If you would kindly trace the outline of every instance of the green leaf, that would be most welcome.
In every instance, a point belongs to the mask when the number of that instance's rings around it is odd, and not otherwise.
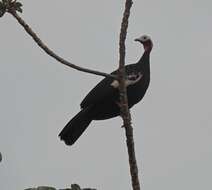
[[[16,7],[16,11],[17,11],[21,13],[23,12],[22,8],[18,7]]]
[[[19,2],[14,2],[14,5],[13,5],[16,11],[17,11],[22,13],[23,11],[21,7],[22,7],[22,4]]]
[[[0,9],[1,11],[4,7],[3,3],[1,1],[0,3]]]
[[[2,7],[0,7],[0,17],[1,17],[5,14],[6,10],[6,7],[2,5]]]
[[[55,188],[46,186],[42,186],[35,188],[30,188],[24,190],[57,190]]]
[[[77,184],[72,184],[71,187],[73,190],[81,190],[80,186]]]
[[[7,5],[8,1],[9,0],[2,0],[3,5]]]
[[[23,6],[22,3],[18,2],[16,2],[15,5],[17,7],[22,7]]]
[[[38,187],[37,190],[57,190],[55,188],[46,186],[40,186],[42,187]]]

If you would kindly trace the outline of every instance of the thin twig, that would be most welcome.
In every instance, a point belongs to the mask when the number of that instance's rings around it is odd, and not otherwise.
[[[132,0],[126,0],[125,6],[125,10],[123,16],[121,27],[119,43],[119,51],[120,55],[119,62],[119,75],[118,77],[120,85],[120,89],[121,113],[123,119],[124,125],[126,132],[127,144],[129,160],[131,177],[133,190],[140,190],[140,187],[138,175],[138,170],[136,161],[134,144],[133,133],[133,129],[131,123],[131,118],[130,113],[128,107],[128,103],[125,82],[125,67],[124,69],[125,61],[125,41],[127,32],[128,24],[128,20],[130,15],[130,11],[132,4]],[[69,62],[65,60],[56,54],[44,44],[34,31],[28,26],[25,22],[16,12],[13,8],[7,11],[15,17],[19,23],[23,26],[26,31],[43,50],[49,55],[57,60],[63,64],[73,68],[80,71],[97,75],[106,77],[110,77],[117,78],[117,76],[85,68],[80,67]]]
[[[49,55],[61,63],[74,69],[84,72],[92,74],[106,77],[110,77],[117,78],[115,75],[109,74],[102,72],[85,68],[77,66],[78,65],[73,64],[59,56],[55,53],[46,45],[42,42],[42,41],[37,35],[25,21],[18,15],[14,9],[9,9],[8,12],[15,17],[17,21],[18,21],[20,25],[22,25],[25,30],[33,39],[38,45],[40,47]]]
[[[140,187],[138,175],[138,170],[135,153],[134,142],[133,133],[133,129],[131,123],[131,117],[128,105],[127,93],[125,83],[125,67],[124,69],[125,61],[125,41],[127,33],[128,23],[129,18],[130,14],[130,10],[132,6],[132,0],[126,0],[125,6],[125,10],[123,15],[120,34],[119,45],[119,52],[120,56],[119,61],[119,79],[120,87],[119,85],[121,108],[120,106],[121,112],[121,117],[122,115],[127,140],[126,140],[128,151],[130,169],[132,185],[133,190],[140,190]]]

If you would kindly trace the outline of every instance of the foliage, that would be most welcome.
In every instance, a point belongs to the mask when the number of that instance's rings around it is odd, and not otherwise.
[[[18,0],[4,0],[0,1],[0,17],[1,17],[7,12],[11,11],[11,10],[20,12],[21,14],[22,12],[22,3],[18,2],[16,1]]]
[[[124,122],[125,130],[126,128],[127,145],[129,157],[130,171],[131,172],[132,186],[134,190],[140,190],[138,175],[138,170],[135,155],[134,147],[133,132],[131,124],[131,119],[129,110],[127,104],[127,99],[126,88],[124,84],[125,73],[124,69],[125,57],[125,43],[128,25],[128,20],[130,15],[130,11],[132,4],[132,0],[126,0],[125,4],[125,8],[122,21],[119,46],[120,52],[120,59],[119,64],[120,62],[119,73],[120,73],[118,78],[120,82],[120,92],[122,112],[124,114],[121,114]],[[61,63],[77,70],[102,76],[116,78],[118,77],[116,76],[98,71],[93,70],[80,67],[69,62],[64,59],[56,54],[44,44],[34,31],[30,27],[17,13],[18,12],[22,13],[22,4],[16,0],[0,0],[0,18],[7,12],[11,14],[17,20],[19,24],[23,26],[25,30],[33,39],[37,44],[39,46],[49,55],[54,58]],[[93,189],[81,189],[79,185],[75,184],[70,186],[72,188],[60,189],[61,190],[95,190]],[[34,188],[29,188],[25,190],[57,190],[52,187],[42,187]]]
[[[87,188],[81,189],[79,185],[77,184],[73,184],[72,183],[71,188],[59,189],[62,190],[97,190],[95,189]],[[30,188],[24,190],[56,190],[56,188],[45,186],[41,186],[36,188]]]

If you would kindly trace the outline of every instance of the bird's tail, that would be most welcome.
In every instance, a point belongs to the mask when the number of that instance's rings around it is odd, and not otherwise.
[[[70,145],[74,144],[77,140],[82,134],[88,126],[92,120],[91,109],[92,108],[88,107],[83,109],[75,116],[70,120],[60,133],[59,135],[60,139],[64,141],[66,145]]]

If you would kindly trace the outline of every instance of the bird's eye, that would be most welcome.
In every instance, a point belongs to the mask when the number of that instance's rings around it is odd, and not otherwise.
[[[145,40],[148,38],[145,36],[142,38]]]

